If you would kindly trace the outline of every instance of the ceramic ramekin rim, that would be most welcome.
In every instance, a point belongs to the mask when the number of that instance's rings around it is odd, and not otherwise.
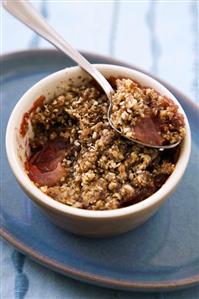
[[[56,201],[46,195],[38,188],[33,183],[22,168],[19,162],[19,157],[15,148],[13,145],[15,130],[15,125],[16,115],[25,99],[30,96],[34,89],[41,88],[41,86],[46,84],[48,80],[50,80],[63,74],[63,72],[78,69],[78,66],[74,66],[54,73],[44,78],[31,87],[19,100],[13,110],[9,119],[6,132],[6,150],[9,163],[12,170],[17,180],[26,192],[32,195],[32,196],[37,203],[47,208],[64,214],[87,218],[106,218],[123,217],[130,214],[136,214],[153,206],[164,200],[175,188],[179,182],[187,166],[189,160],[191,149],[191,134],[189,124],[185,113],[181,107],[182,110],[185,116],[186,136],[183,142],[180,154],[180,158],[177,163],[174,171],[170,176],[162,187],[152,195],[146,199],[140,202],[130,206],[114,210],[96,211],[87,210],[71,207]],[[172,98],[176,99],[168,90],[168,89],[156,80],[145,74],[139,71],[125,67],[107,64],[95,64],[101,70],[107,68],[111,69],[130,70],[128,71],[143,77],[146,79],[154,82],[171,94]]]

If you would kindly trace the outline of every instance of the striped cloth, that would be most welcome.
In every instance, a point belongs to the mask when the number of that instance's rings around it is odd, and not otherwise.
[[[32,1],[35,6],[62,35],[76,48],[117,58],[147,70],[167,81],[192,98],[195,102],[199,103],[199,32],[198,28],[199,18],[199,4],[198,0],[182,1],[147,0],[133,1],[107,1],[75,1],[44,1]],[[81,283],[53,272],[37,264],[18,252],[1,240],[1,288],[0,293],[1,299],[61,299],[66,298],[73,299],[102,299],[114,298],[119,299],[199,299],[199,286],[187,290],[169,293],[149,294],[134,293],[110,290]],[[4,53],[26,48],[49,47],[49,44],[33,33],[1,9],[2,23],[2,49]],[[13,28],[15,28],[15,38],[13,42]]]

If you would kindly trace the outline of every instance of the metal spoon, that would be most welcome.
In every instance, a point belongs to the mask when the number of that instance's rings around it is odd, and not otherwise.
[[[115,92],[111,86],[104,76],[91,64],[75,49],[58,34],[46,21],[32,6],[28,1],[21,0],[15,1],[3,0],[2,2],[4,7],[7,11],[18,19],[34,31],[52,44],[57,48],[73,59],[80,66],[96,80],[102,88],[107,96],[109,100],[109,106],[107,115],[109,123],[113,129],[126,138],[132,141],[149,147],[158,148],[161,150],[165,149],[169,149],[177,146],[180,142],[180,141],[174,144],[164,146],[152,145],[146,144],[135,139],[131,139],[126,136],[119,130],[114,126],[111,120],[112,104],[112,94]]]

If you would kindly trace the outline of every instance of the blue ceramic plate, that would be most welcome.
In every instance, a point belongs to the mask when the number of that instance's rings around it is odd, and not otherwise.
[[[191,125],[193,141],[191,158],[188,168],[182,181],[176,191],[153,218],[138,229],[118,237],[103,239],[91,239],[77,236],[66,232],[54,226],[48,220],[32,202],[21,190],[11,172],[7,163],[3,141],[7,122],[12,109],[22,94],[36,82],[47,75],[65,67],[73,65],[71,61],[55,50],[32,50],[34,51],[21,52],[4,56],[0,66],[3,70],[2,81],[2,125],[1,154],[2,169],[1,235],[9,242],[21,251],[40,263],[54,270],[77,279],[95,284],[121,289],[142,290],[150,291],[176,289],[190,286],[199,282],[199,188],[198,173],[199,141],[196,133],[198,129],[199,111],[198,107],[188,100],[185,96],[166,84],[182,104],[187,114]],[[104,63],[125,64],[111,59],[90,54],[84,54],[91,62]]]

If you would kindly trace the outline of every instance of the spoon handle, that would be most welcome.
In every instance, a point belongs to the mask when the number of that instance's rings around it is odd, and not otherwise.
[[[2,0],[3,7],[11,14],[34,31],[52,44],[57,48],[73,59],[80,66],[94,78],[101,86],[105,92],[111,102],[111,95],[113,91],[112,87],[102,74],[91,64],[75,49],[58,34],[46,21],[33,7],[28,1],[20,0],[16,1]]]

